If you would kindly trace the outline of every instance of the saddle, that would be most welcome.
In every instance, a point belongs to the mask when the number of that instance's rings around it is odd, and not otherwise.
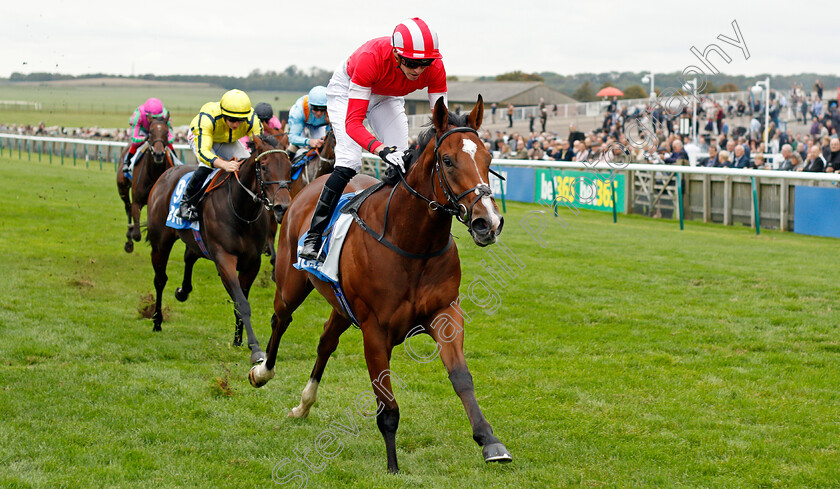
[[[291,180],[296,181],[300,176],[308,163],[314,159],[318,155],[317,150],[313,149],[307,152],[302,153],[292,159],[292,171]]]

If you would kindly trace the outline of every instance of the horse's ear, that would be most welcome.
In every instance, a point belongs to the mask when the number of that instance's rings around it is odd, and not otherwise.
[[[434,108],[432,118],[433,124],[437,132],[441,134],[447,130],[449,118],[449,113],[444,101],[444,97],[439,97],[436,102]]]
[[[484,111],[483,100],[481,94],[479,94],[475,106],[469,115],[467,121],[468,126],[473,129],[478,130],[481,125],[483,121],[483,109]]]

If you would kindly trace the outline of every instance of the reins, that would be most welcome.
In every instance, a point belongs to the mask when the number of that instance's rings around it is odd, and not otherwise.
[[[228,188],[228,199],[229,205],[235,217],[248,224],[255,222],[260,216],[263,210],[271,210],[273,207],[272,200],[268,198],[265,188],[268,185],[278,184],[275,194],[283,188],[289,189],[290,180],[263,181],[262,176],[262,169],[259,161],[263,156],[273,153],[285,153],[284,149],[272,149],[260,153],[254,160],[255,173],[258,187],[259,195],[255,194],[252,190],[243,184],[240,179],[238,170],[234,171],[235,180],[239,185],[251,198],[254,203],[261,204],[257,214],[253,219],[247,219],[243,218],[237,213],[232,200],[232,191]]]
[[[447,137],[455,133],[466,132],[478,135],[477,130],[467,127],[456,127],[445,132],[441,136],[436,137],[434,150],[435,166],[433,172],[437,174],[439,183],[447,200],[446,204],[428,198],[418,192],[408,184],[403,173],[398,171],[400,182],[410,194],[427,202],[430,208],[434,211],[440,210],[456,218],[467,226],[468,230],[472,232],[471,223],[469,218],[476,203],[485,196],[493,196],[492,191],[488,184],[479,184],[457,195],[453,191],[441,167],[440,145]],[[393,251],[405,257],[415,259],[428,259],[442,255],[449,249],[453,242],[451,234],[447,244],[440,250],[426,254],[416,254],[403,250],[389,241],[384,237],[387,227],[388,216],[392,198],[398,185],[394,185],[387,200],[382,234],[376,233],[354,211],[352,214],[357,224],[377,241]],[[463,204],[459,203],[461,199],[473,192],[477,195],[468,208]],[[491,172],[502,179],[496,172]]]

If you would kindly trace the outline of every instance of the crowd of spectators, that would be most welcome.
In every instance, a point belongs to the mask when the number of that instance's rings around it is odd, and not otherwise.
[[[610,103],[601,126],[587,133],[580,132],[574,124],[570,125],[568,135],[536,130],[524,132],[501,130],[483,132],[482,139],[495,158],[589,162],[593,161],[684,164],[712,167],[767,169],[831,173],[840,171],[840,140],[836,129],[840,126],[840,113],[835,100],[825,106],[819,81],[812,93],[806,95],[801,86],[794,86],[787,95],[771,90],[770,98],[767,148],[763,142],[765,108],[761,97],[751,97],[747,100],[729,99],[717,102],[705,97],[698,106],[697,114],[700,137],[694,140],[678,132],[680,118],[689,120],[683,127],[690,127],[692,114],[688,105],[678,114],[669,117],[661,107],[634,106],[618,109],[615,99]],[[656,147],[630,144],[624,130],[625,123],[635,119],[642,120],[656,132]],[[788,131],[786,126],[809,121],[809,131]]]
[[[38,125],[20,124],[5,124],[0,121],[0,133],[34,136],[65,137],[70,138],[92,139],[116,141],[130,141],[129,128],[105,129],[96,127],[88,128],[74,128],[59,126],[46,126],[44,122],[40,122]],[[186,143],[187,139],[188,127],[184,126],[185,127],[173,128],[175,139],[175,143]]]

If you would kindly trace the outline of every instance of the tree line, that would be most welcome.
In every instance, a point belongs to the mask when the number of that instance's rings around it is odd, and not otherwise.
[[[333,72],[313,67],[307,72],[300,69],[293,64],[282,71],[263,71],[256,69],[244,77],[212,75],[160,75],[146,74],[130,77],[99,73],[74,76],[64,74],[39,72],[26,74],[15,72],[7,80],[11,82],[40,82],[77,79],[106,78],[127,78],[158,81],[205,83],[227,89],[237,88],[246,90],[300,91],[304,93],[316,85],[326,85]]]
[[[100,78],[134,78],[146,80],[205,83],[226,89],[239,88],[244,90],[307,91],[313,86],[327,84],[333,72],[314,67],[306,71],[292,65],[281,71],[263,71],[256,69],[244,77],[212,75],[160,75],[146,74],[133,77],[100,73],[80,75],[38,72],[26,74],[15,72],[7,79],[11,82],[40,82],[62,80]],[[477,81],[541,81],[550,87],[566,94],[579,101],[594,101],[598,90],[607,86],[614,86],[625,92],[625,98],[648,98],[649,84],[640,82],[646,72],[623,72],[583,73],[564,75],[552,72],[526,73],[518,70],[498,75],[481,77]],[[825,88],[827,98],[833,98],[832,90],[840,85],[840,75],[823,75],[811,73],[793,75],[769,75],[765,74],[754,76],[718,74],[708,80],[706,93],[746,90],[758,81],[771,76],[771,88],[779,90],[789,90],[793,84],[801,84],[806,91],[812,91],[815,81],[820,80]],[[682,72],[655,73],[655,87],[657,91],[666,88],[680,89]],[[457,77],[448,77],[454,81]]]
[[[648,72],[624,72],[582,73],[570,75],[563,75],[552,72],[528,73],[514,71],[499,75],[480,77],[477,81],[541,81],[550,87],[568,95],[576,100],[584,102],[597,100],[596,94],[602,87],[615,86],[625,93],[625,98],[648,98],[650,85],[640,81]],[[827,99],[836,96],[831,93],[836,87],[840,87],[840,76],[809,73],[790,75],[776,75],[762,74],[754,76],[738,75],[721,74],[708,78],[705,93],[729,92],[747,90],[757,82],[770,76],[772,90],[789,91],[794,84],[800,85],[808,92],[812,91],[816,81],[820,80],[825,88]],[[682,82],[682,72],[655,73],[655,89],[658,93],[662,89],[669,88],[680,89]]]

